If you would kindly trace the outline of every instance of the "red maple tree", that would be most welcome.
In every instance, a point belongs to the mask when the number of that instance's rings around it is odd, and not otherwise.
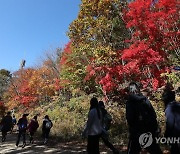
[[[112,62],[107,64],[103,66],[98,66],[91,64],[88,68],[87,72],[88,72],[86,79],[88,79],[92,76],[95,76],[97,81],[102,86],[104,93],[110,92],[114,90],[118,90],[122,92],[125,87],[124,85],[130,81],[137,81],[142,83],[144,87],[150,87],[154,90],[163,85],[165,81],[161,76],[162,73],[169,71],[168,58],[170,54],[176,54],[178,57],[179,39],[179,25],[178,21],[179,17],[178,13],[179,11],[179,2],[176,0],[160,0],[156,2],[149,0],[137,0],[128,4],[128,8],[124,13],[124,18],[126,22],[126,26],[131,32],[131,39],[125,41],[129,47],[125,49],[116,52],[116,59],[119,59],[119,62],[113,64],[112,67]]]

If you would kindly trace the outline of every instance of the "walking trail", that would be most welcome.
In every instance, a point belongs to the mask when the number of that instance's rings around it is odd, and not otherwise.
[[[63,142],[59,142],[51,138],[49,141],[50,142],[46,145],[44,145],[42,139],[37,140],[37,138],[35,138],[35,140],[34,144],[30,144],[27,136],[27,144],[23,149],[22,146],[22,140],[17,148],[15,145],[16,139],[17,138],[17,134],[13,133],[14,134],[8,134],[5,142],[0,142],[0,154],[47,154],[86,154],[86,143],[81,143],[77,141],[62,143]],[[103,145],[100,145],[100,149],[101,153],[99,154],[112,154],[112,152]],[[127,148],[126,146],[116,146],[121,154],[126,154]],[[162,151],[164,151],[163,154],[169,154],[169,151],[165,150]],[[142,154],[147,154],[145,151],[143,152],[140,153]],[[1,132],[0,134],[0,140],[1,138]]]
[[[48,144],[46,145],[44,145],[42,140],[38,140],[38,142],[36,138],[34,144],[29,144],[28,140],[27,139],[27,144],[23,149],[22,146],[22,140],[17,148],[15,145],[17,134],[8,134],[7,137],[6,141],[2,143],[1,141],[0,144],[0,154],[42,154],[46,153],[59,154],[86,154],[86,143],[73,142],[59,143],[54,142],[54,140],[50,139]],[[112,152],[111,152],[103,146],[100,146],[100,148],[101,154],[112,154]],[[125,154],[126,149],[121,149],[121,153],[119,154]],[[0,138],[1,140],[1,136],[0,134]]]

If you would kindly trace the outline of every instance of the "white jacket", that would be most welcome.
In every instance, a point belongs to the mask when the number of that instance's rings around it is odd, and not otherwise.
[[[88,120],[86,124],[85,131],[84,129],[84,134],[89,135],[98,135],[102,133],[102,128],[101,121],[98,116],[98,114],[96,108],[94,108],[90,110],[88,116]]]

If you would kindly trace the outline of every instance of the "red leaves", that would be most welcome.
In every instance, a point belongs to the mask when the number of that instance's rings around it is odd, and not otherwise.
[[[165,66],[163,65],[164,59],[163,55],[161,55],[161,52],[156,51],[149,47],[151,45],[147,45],[144,41],[137,41],[137,43],[132,44],[129,49],[125,49],[123,52],[122,57],[122,59],[126,61],[126,63],[123,67],[123,73],[130,77],[134,80],[138,80],[143,79],[143,84],[149,86],[149,83],[151,80],[153,89],[155,90],[160,86],[159,82],[160,78],[160,73],[156,73],[161,71],[159,69],[158,71],[157,65],[161,66],[162,68],[160,69],[165,70]],[[150,80],[147,79],[149,78]]]
[[[22,104],[26,106],[27,106],[32,103],[35,103],[38,99],[39,98],[35,95],[32,95],[33,91],[32,93],[33,88],[32,90],[30,86],[29,88],[29,84],[28,79],[26,81],[22,82],[20,87],[19,88],[19,95],[15,97],[16,101],[18,101]]]
[[[136,73],[134,74],[139,73],[140,73],[139,66],[137,61],[131,61],[127,63],[123,68],[123,73],[126,74],[130,75]]]
[[[178,29],[174,28],[179,26],[178,22],[179,18],[178,7],[180,4],[177,0],[160,0],[155,3],[152,5],[150,0],[137,0],[129,4],[129,10],[126,14],[125,16],[127,19],[127,27],[130,28],[135,28],[132,39],[132,42],[139,40],[147,40],[145,41],[152,46],[150,47],[154,49],[152,50],[157,50],[168,49],[172,50],[178,47],[178,35]]]
[[[72,53],[71,46],[72,42],[70,42],[72,41],[68,42],[65,46],[64,50],[63,55],[60,61],[60,64],[63,65],[66,63],[67,63],[68,56]]]
[[[103,89],[105,92],[109,92],[113,90],[116,86],[117,85],[113,82],[112,75],[109,73],[107,73],[105,77],[104,77],[100,80],[99,84],[101,84]]]
[[[137,57],[141,58],[141,57],[143,53],[143,51],[145,51],[148,47],[143,41],[141,42],[138,43],[138,41],[136,44],[132,44],[129,48],[124,50],[122,56],[120,57],[124,60],[132,59],[132,57]]]
[[[127,19],[127,27],[134,29],[131,40],[131,44],[129,48],[124,50],[122,55],[122,59],[126,61],[126,63],[123,67],[126,74],[130,74],[134,76],[139,76],[139,78],[143,78],[141,82],[148,87],[150,82],[154,90],[161,86],[163,82],[161,77],[161,73],[166,72],[165,60],[167,59],[167,53],[163,50],[175,50],[178,46],[178,40],[179,32],[173,27],[178,27],[177,23],[178,17],[178,2],[175,0],[160,0],[155,3],[149,0],[137,0],[129,4],[129,10],[125,16]]]
[[[97,66],[93,66],[93,62],[97,59],[93,59],[92,63],[87,68],[87,73],[86,80],[90,79],[91,77],[95,77],[97,83],[101,85],[106,94],[114,90],[115,89],[121,92],[123,88],[124,82],[130,81],[134,80],[142,83],[144,88],[150,87],[154,90],[160,87],[164,84],[164,80],[161,76],[162,73],[167,72],[167,63],[168,55],[167,50],[174,51],[178,46],[179,31],[174,28],[179,27],[177,22],[178,20],[178,2],[175,0],[160,0],[155,2],[150,0],[136,0],[133,2],[129,3],[128,10],[126,13],[124,18],[127,22],[126,27],[133,29],[132,32],[131,39],[124,42],[130,46],[122,51],[116,51],[117,54],[115,58],[116,63],[108,62],[103,65]]]
[[[60,83],[61,83],[61,80],[57,78],[55,79],[54,80],[54,87],[57,92],[59,90],[62,89],[62,87]]]
[[[23,81],[20,88],[19,86],[19,92],[22,94],[28,94],[30,89],[28,85],[28,81],[24,81],[24,83]]]
[[[121,58],[124,60],[128,61],[130,62],[127,62],[131,64],[128,64],[133,66],[134,64],[136,65],[138,64],[140,66],[155,65],[160,63],[164,61],[163,57],[159,52],[155,51],[147,45],[146,44],[144,41],[140,41],[142,42],[137,42],[135,45],[135,43],[130,46],[129,49],[126,49],[124,50]]]
[[[154,91],[159,87],[163,85],[164,81],[161,77],[161,73],[167,72],[166,62],[168,55],[166,52],[168,49],[173,50],[177,48],[178,44],[179,32],[173,27],[180,27],[177,25],[178,15],[178,2],[175,0],[161,0],[156,2],[149,0],[136,0],[136,1],[129,3],[129,8],[126,12],[125,19],[127,22],[126,28],[133,28],[132,34],[132,38],[129,40],[125,40],[125,43],[130,44],[128,48],[120,52],[116,51],[120,53],[120,57],[116,57],[120,61],[115,65],[111,66],[110,62],[104,65],[106,66],[94,67],[93,70],[89,71],[91,75],[89,76],[95,76],[98,74],[99,83],[103,88],[106,92],[111,91],[125,81],[133,81],[131,80],[140,81],[144,86],[144,88],[148,86],[153,88]]]
[[[16,96],[15,100],[19,102],[25,106],[29,106],[31,104],[36,102],[37,100],[38,102],[38,97],[29,95],[25,96],[27,95],[23,95],[19,96]]]

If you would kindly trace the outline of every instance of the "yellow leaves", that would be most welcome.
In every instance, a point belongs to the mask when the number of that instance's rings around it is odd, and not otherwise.
[[[7,106],[9,110],[13,109],[18,106],[19,106],[19,102],[15,100],[12,99],[8,101],[8,103],[7,101],[5,105]]]
[[[110,52],[111,51],[111,47],[109,46],[105,47],[107,46],[99,46],[94,50],[94,54],[98,57],[100,54],[101,56],[106,54]]]

